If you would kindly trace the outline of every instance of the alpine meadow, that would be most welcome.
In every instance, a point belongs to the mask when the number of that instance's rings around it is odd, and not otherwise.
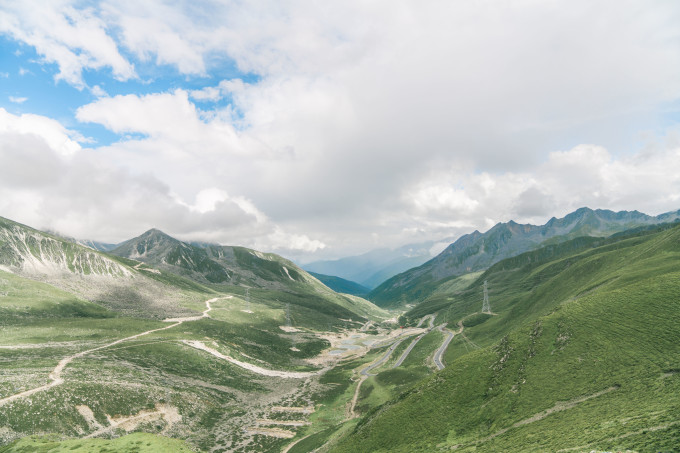
[[[680,27],[680,4],[663,0],[440,1],[242,2],[231,0],[59,0],[0,1],[0,453],[428,453],[432,452],[521,453],[680,453]]]

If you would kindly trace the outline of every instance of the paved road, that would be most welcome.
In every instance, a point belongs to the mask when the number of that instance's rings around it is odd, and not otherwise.
[[[439,348],[435,353],[434,358],[434,362],[439,371],[445,368],[445,366],[442,360],[443,355],[454,336],[454,332],[447,329],[445,329],[446,323],[445,323],[437,327],[443,333],[447,333],[447,337]]]
[[[399,358],[392,368],[395,368],[401,365],[413,348],[420,340],[425,334],[420,334],[414,339],[408,347]]]
[[[429,326],[427,331],[419,335],[415,338],[393,366],[393,368],[400,366],[410,353],[416,344],[428,333],[434,328],[434,323],[435,315],[431,314],[423,317],[419,322],[416,327],[420,327],[424,323],[426,319],[429,319]]]
[[[391,355],[394,351],[399,345],[399,344],[405,340],[405,337],[394,342],[387,351],[383,357],[379,360],[373,363],[367,367],[361,370],[359,373],[365,376],[375,376],[375,374],[370,374],[369,371],[378,367],[388,360]]]

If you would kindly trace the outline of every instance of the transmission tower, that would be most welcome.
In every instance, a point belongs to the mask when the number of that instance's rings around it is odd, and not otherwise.
[[[247,306],[246,310],[249,312],[251,311],[250,308],[250,301],[249,288],[246,288],[246,298]]]
[[[487,285],[487,281],[485,279],[483,289],[483,302],[482,313],[491,313],[490,305],[489,302]]]

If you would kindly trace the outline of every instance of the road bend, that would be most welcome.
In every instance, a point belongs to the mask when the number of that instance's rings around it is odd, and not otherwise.
[[[433,323],[435,315],[433,314],[429,314],[420,319],[416,327],[421,327],[424,322],[429,319],[429,324],[430,328],[433,328],[434,327]]]
[[[407,357],[416,344],[420,341],[425,334],[421,334],[414,338],[411,343],[395,363],[392,368],[396,368],[396,367],[400,366]]]
[[[434,328],[433,322],[436,315],[432,314],[426,316],[421,319],[417,327],[421,326],[425,320],[429,318],[429,326],[426,332],[423,333],[414,338],[411,343],[395,363],[392,368],[395,368],[401,365],[408,356],[417,343],[428,333]]]
[[[375,376],[377,374],[371,374],[370,371],[380,366],[387,361],[397,347],[408,337],[406,336],[403,338],[396,338],[384,355],[379,359],[360,371],[360,377],[353,398],[349,407],[348,415],[348,419],[357,417],[356,406],[361,386],[366,379],[371,376]]]
[[[368,373],[372,370],[380,366],[388,360],[394,351],[405,339],[405,337],[394,342],[380,359],[360,371],[360,374],[364,376],[375,376],[376,374]]]
[[[206,301],[206,310],[199,316],[180,318],[167,319],[163,321],[173,323],[168,326],[149,330],[144,332],[120,339],[104,345],[85,350],[62,359],[52,371],[49,375],[50,383],[16,394],[0,399],[0,407],[19,399],[24,398],[36,393],[41,392],[62,384],[65,382],[61,375],[64,370],[73,360],[90,354],[97,351],[114,346],[123,342],[135,339],[153,333],[173,328],[180,325],[184,322],[198,320],[205,317],[209,317],[208,313],[212,310],[211,303],[221,299],[231,298],[233,296],[226,296],[222,297],[217,297]]]
[[[447,323],[445,323],[437,327],[439,331],[448,334],[446,338],[434,355],[434,363],[438,370],[441,370],[445,368],[443,361],[443,355],[454,337],[455,333],[450,330],[445,328]]]

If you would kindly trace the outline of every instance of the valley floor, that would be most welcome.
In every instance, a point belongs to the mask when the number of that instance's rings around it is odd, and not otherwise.
[[[89,324],[72,320],[48,323],[32,322],[21,331],[4,326],[0,340],[9,343],[0,345],[0,360],[14,363],[0,373],[0,434],[5,443],[29,433],[53,432],[87,441],[81,444],[86,451],[98,437],[110,438],[140,430],[185,439],[189,444],[177,444],[177,448],[197,448],[207,451],[274,451],[294,449],[298,442],[353,420],[365,410],[356,407],[363,398],[362,383],[368,379],[373,380],[378,372],[399,367],[407,361],[419,341],[434,330],[433,316],[424,317],[417,327],[398,329],[379,328],[372,322],[348,325],[340,331],[315,331],[280,325],[281,337],[313,335],[328,346],[299,364],[311,371],[280,369],[245,354],[210,336],[197,337],[195,332],[182,327],[220,320],[226,313],[257,317],[262,307],[246,310],[241,299],[230,294],[206,299],[201,315],[164,319],[165,326],[158,327],[157,322],[125,320],[118,318],[97,320]],[[46,439],[25,437],[15,446],[0,447],[0,451],[13,451]],[[422,366],[428,359],[433,370],[434,363],[419,351]],[[59,342],[47,332],[59,330]],[[49,362],[61,354],[65,354],[49,369]],[[394,394],[394,389],[386,389],[383,399]],[[159,360],[165,361],[163,369],[157,369]],[[200,369],[213,369],[213,373],[202,373]],[[185,360],[190,366],[178,369]],[[143,327],[133,334],[136,325]]]

